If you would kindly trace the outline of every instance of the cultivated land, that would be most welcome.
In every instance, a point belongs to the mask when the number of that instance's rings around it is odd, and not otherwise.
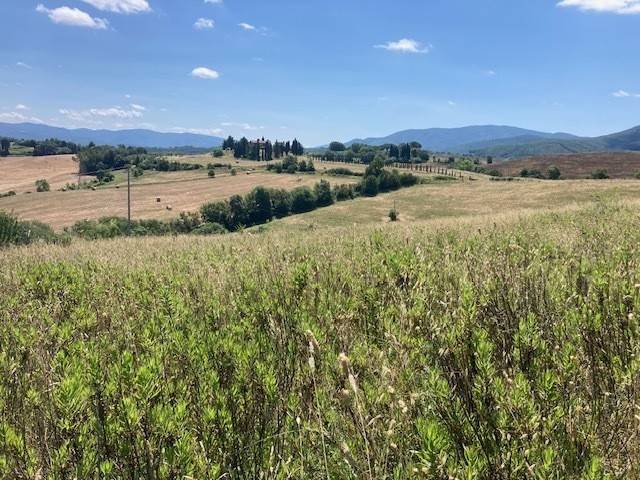
[[[196,211],[206,202],[226,199],[235,194],[246,194],[259,185],[267,187],[291,189],[304,185],[313,185],[319,180],[319,176],[307,175],[279,175],[261,172],[250,173],[240,172],[234,176],[221,170],[215,178],[208,178],[206,170],[196,171],[155,174],[146,179],[144,174],[132,187],[132,212],[135,219],[171,219],[177,217],[180,212]],[[46,223],[57,229],[69,226],[80,220],[87,219],[96,219],[107,216],[127,217],[127,195],[126,182],[118,186],[101,187],[95,190],[87,190],[25,194],[0,199],[0,209],[11,212],[26,220],[38,220]],[[333,183],[349,183],[349,179],[343,179]]]
[[[558,155],[544,155],[522,159],[500,162],[491,166],[506,176],[519,176],[522,169],[537,170],[545,174],[551,166],[557,166],[560,170],[563,178],[572,179],[588,178],[594,172],[598,170],[606,170],[610,178],[633,178],[640,173],[640,153],[630,152],[593,153]]]
[[[74,155],[59,155],[55,156],[27,157],[23,156],[0,158],[0,194],[13,190],[17,193],[23,193],[29,191],[35,192],[35,180],[46,179],[49,183],[52,190],[62,188],[68,183],[78,183],[78,163],[74,159]]]

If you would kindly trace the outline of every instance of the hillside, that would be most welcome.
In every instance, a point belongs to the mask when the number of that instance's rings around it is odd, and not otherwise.
[[[605,170],[610,178],[635,178],[640,172],[640,153],[632,152],[602,152],[598,153],[567,154],[563,155],[542,155],[495,163],[491,166],[506,176],[518,176],[523,169],[540,171],[544,174],[553,166],[558,167],[564,179],[582,179],[590,177],[593,172],[600,170]]]
[[[480,142],[489,142],[516,137],[569,139],[578,137],[564,133],[549,133],[508,126],[485,125],[487,126],[472,126],[457,128],[438,128],[405,130],[383,137],[373,137],[362,139],[354,139],[346,144],[363,143],[369,145],[378,146],[390,143],[394,144],[407,143],[415,141],[421,143],[424,149],[435,151],[465,152],[465,145]]]
[[[590,138],[558,139],[543,139],[517,138],[506,141],[497,141],[484,145],[467,145],[468,152],[481,156],[493,156],[497,158],[515,158],[536,155],[563,154],[570,154],[586,152],[631,151],[640,151],[640,126],[625,131],[603,136]]]
[[[224,139],[218,137],[187,133],[160,132],[142,129],[116,130],[68,129],[41,124],[25,123],[16,124],[0,123],[0,137],[6,137],[19,139],[42,140],[54,138],[85,145],[91,142],[100,145],[124,145],[149,148],[161,148],[166,149],[189,146],[199,148],[208,148],[219,147]]]

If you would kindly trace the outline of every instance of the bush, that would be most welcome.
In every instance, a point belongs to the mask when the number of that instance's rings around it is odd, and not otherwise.
[[[389,213],[389,218],[391,222],[395,222],[398,220],[399,216],[397,211],[395,207],[391,209]]]
[[[303,213],[311,211],[316,208],[316,199],[314,194],[312,190],[308,187],[298,187],[291,192],[291,212],[295,214]]]
[[[409,187],[414,186],[420,183],[420,178],[415,175],[408,173],[405,172],[400,175],[400,183],[402,187]]]
[[[272,213],[275,218],[283,218],[287,216],[291,213],[291,207],[292,201],[291,194],[287,190],[281,189],[272,189],[270,193],[272,204]]]
[[[223,150],[222,150],[218,149],[220,150],[215,150],[213,153],[213,157],[215,158],[219,158],[224,156],[224,154]]]
[[[114,176],[112,172],[107,170],[107,171],[102,170],[102,171],[97,172],[96,177],[97,181],[101,183],[108,183],[113,181],[114,180]]]
[[[378,194],[379,190],[378,177],[371,175],[364,177],[361,187],[361,191],[362,195],[370,197],[374,197]]]
[[[0,198],[4,198],[14,196],[16,195],[16,192],[14,191],[8,191],[7,193],[1,194],[0,193]]]
[[[265,223],[269,221],[273,218],[272,203],[270,191],[260,185],[247,195],[245,202],[247,221],[247,225],[257,225]]]
[[[561,175],[561,173],[558,167],[554,166],[553,166],[549,168],[547,173],[547,177],[552,180],[556,180],[560,179]]]
[[[177,233],[181,233],[185,234],[193,231],[199,227],[203,223],[200,214],[196,213],[191,213],[181,212],[178,218],[173,220],[170,224],[172,232]]]
[[[378,181],[378,188],[380,192],[384,192],[397,190],[401,188],[400,173],[396,170],[391,171],[383,170],[379,176]]]
[[[224,201],[218,201],[205,204],[200,208],[200,214],[205,223],[216,223],[227,226],[229,221],[230,211],[228,202]]]
[[[607,170],[601,169],[600,169],[591,173],[590,179],[609,179],[610,177],[608,174]]]
[[[193,231],[194,234],[199,235],[218,235],[228,233],[228,232],[221,224],[215,223],[202,223],[198,228]]]
[[[50,190],[50,186],[47,180],[42,179],[35,181],[36,191],[39,192],[49,192]]]
[[[325,173],[329,175],[338,176],[363,176],[363,174],[362,173],[353,171],[347,168],[340,167],[336,168],[328,169]]]
[[[640,179],[640,171],[635,174],[635,178]],[[11,193],[10,191],[9,193]]]
[[[208,172],[208,177],[211,178],[215,178],[215,170],[211,169],[209,169]]]
[[[316,203],[317,207],[325,207],[334,204],[334,199],[330,183],[325,180],[322,180],[314,186],[314,192],[316,199]]]
[[[350,200],[356,198],[357,195],[354,189],[354,185],[339,185],[334,188],[334,196],[337,201],[345,201]]]

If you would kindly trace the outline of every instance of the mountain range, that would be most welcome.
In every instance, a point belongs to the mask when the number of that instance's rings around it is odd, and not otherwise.
[[[69,129],[50,126],[44,124],[24,123],[16,124],[0,123],[0,136],[19,139],[40,140],[51,138],[82,144],[94,143],[100,145],[123,145],[150,148],[161,148],[166,149],[180,147],[208,148],[219,147],[224,140],[219,137],[188,133],[167,133],[141,129],[116,130]]]
[[[427,150],[439,152],[468,153],[483,156],[492,156],[500,158],[515,158],[534,155],[612,151],[640,151],[640,126],[625,131],[598,137],[581,137],[566,133],[551,133],[506,126],[485,125],[456,128],[437,128],[418,130],[404,130],[385,137],[358,139],[347,142],[347,144],[360,143],[377,146],[389,143],[397,144],[417,141]]]
[[[374,137],[350,140],[347,145],[358,143],[378,146],[390,143],[397,144],[417,141],[427,150],[438,152],[464,153],[501,158],[516,158],[535,155],[614,151],[640,151],[640,126],[622,132],[596,137],[581,137],[567,133],[552,133],[507,126],[486,125],[455,128],[440,128],[405,130],[394,133],[385,137]],[[83,144],[91,142],[98,144],[117,145],[121,144],[140,147],[169,149],[178,147],[209,148],[219,147],[223,141],[221,137],[189,133],[166,133],[143,129],[117,130],[69,129],[40,124],[26,123],[16,124],[0,123],[0,136],[22,139],[42,140],[52,138]]]

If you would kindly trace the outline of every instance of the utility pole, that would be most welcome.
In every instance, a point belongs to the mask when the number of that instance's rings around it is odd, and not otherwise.
[[[128,210],[128,219],[129,229],[131,229],[131,191],[130,170],[130,166],[128,166],[127,171],[127,188]]]

